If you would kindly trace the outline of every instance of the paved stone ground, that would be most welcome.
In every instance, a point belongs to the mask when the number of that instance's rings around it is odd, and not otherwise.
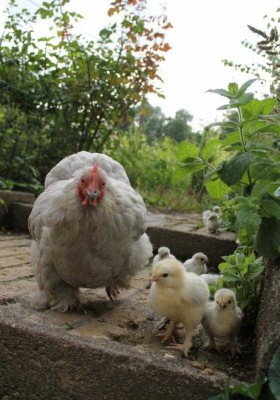
[[[183,359],[178,353],[162,346],[154,335],[157,319],[149,307],[147,299],[148,295],[147,280],[150,273],[149,267],[140,272],[133,281],[131,289],[121,293],[119,299],[111,304],[103,289],[94,290],[82,289],[82,299],[84,304],[85,314],[73,312],[62,314],[48,310],[43,312],[32,310],[29,304],[29,295],[36,290],[37,286],[30,264],[29,246],[30,242],[29,236],[22,234],[11,234],[9,235],[0,235],[0,315],[11,315],[17,321],[21,321],[32,330],[37,326],[42,326],[46,331],[55,329],[67,339],[72,340],[98,340],[118,343],[126,349],[138,350],[142,353],[147,354],[152,353],[156,358],[164,363],[169,361],[174,363],[174,369],[179,367],[185,371],[192,367],[198,374],[215,380],[219,379],[228,383],[238,380],[251,381],[254,373],[252,348],[249,344],[252,338],[241,337],[241,345],[243,349],[243,354],[233,361],[226,352],[220,354],[207,352],[203,347],[205,338],[199,330],[193,341],[194,345],[188,360]]]

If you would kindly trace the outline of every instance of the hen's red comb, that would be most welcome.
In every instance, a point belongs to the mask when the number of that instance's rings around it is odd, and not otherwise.
[[[92,173],[92,174],[96,175],[98,173],[99,167],[99,163],[98,162],[93,166]]]

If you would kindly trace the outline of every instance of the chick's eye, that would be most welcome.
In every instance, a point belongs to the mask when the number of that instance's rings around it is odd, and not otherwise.
[[[168,277],[168,273],[165,273],[161,276],[165,277]]]
[[[231,304],[232,300],[230,300],[229,299],[228,304]]]

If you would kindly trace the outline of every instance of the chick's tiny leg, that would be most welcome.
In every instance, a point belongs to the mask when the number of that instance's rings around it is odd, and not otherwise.
[[[219,351],[218,347],[216,345],[214,337],[210,336],[209,335],[208,340],[204,347],[206,348],[204,349],[215,350]]]
[[[236,337],[230,337],[230,352],[233,359],[235,357],[237,353],[241,353],[240,349],[238,348],[237,339]]]
[[[192,345],[192,338],[194,331],[187,331],[185,335],[185,339],[183,344],[179,344],[174,341],[172,345],[166,347],[175,350],[177,350],[182,351],[185,357],[188,358],[188,352]]]
[[[176,329],[176,322],[171,320],[170,319],[170,323],[168,328],[166,332],[164,333],[160,333],[155,336],[160,337],[162,337],[161,343],[163,344],[167,341],[173,338],[173,335]]]

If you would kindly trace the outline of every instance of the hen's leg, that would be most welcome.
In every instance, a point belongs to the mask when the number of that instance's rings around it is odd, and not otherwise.
[[[69,309],[78,308],[80,304],[79,299],[79,289],[71,286],[62,280],[57,273],[54,266],[51,262],[46,262],[43,256],[39,263],[36,273],[38,284],[40,291],[40,296],[35,297],[32,303],[35,308],[39,309],[51,307],[51,309],[61,312],[65,312]]]
[[[116,300],[119,293],[120,293],[119,290],[111,286],[109,286],[105,288],[107,294],[110,300],[112,301]]]

